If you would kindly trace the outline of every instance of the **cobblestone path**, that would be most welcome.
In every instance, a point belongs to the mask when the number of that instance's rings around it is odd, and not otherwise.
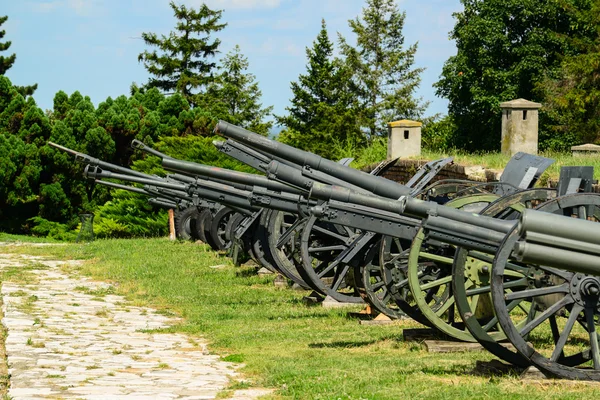
[[[164,316],[149,308],[127,305],[125,298],[112,294],[112,286],[85,278],[70,276],[60,266],[69,262],[50,261],[34,257],[2,254],[0,244],[0,268],[23,268],[31,278],[23,282],[18,280],[2,282],[2,292],[4,317],[2,321],[7,330],[6,349],[10,378],[9,396],[15,399],[70,398],[101,399],[212,399],[237,376],[230,363],[220,361],[219,357],[208,353],[205,341],[181,334],[152,333],[147,330],[169,326],[179,322],[176,318]],[[249,389],[233,392],[233,399],[251,399],[270,392],[267,390]]]

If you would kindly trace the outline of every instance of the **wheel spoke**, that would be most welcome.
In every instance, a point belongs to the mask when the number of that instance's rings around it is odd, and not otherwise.
[[[348,236],[344,236],[319,226],[315,225],[312,228],[313,230],[324,234],[325,235],[330,236],[344,242],[348,239]]]
[[[455,304],[455,298],[454,296],[450,296],[449,298],[444,301],[443,305],[439,309],[435,311],[435,314],[439,317],[441,317],[449,308]]]
[[[447,276],[427,283],[419,286],[422,291],[425,291],[435,287],[450,283],[452,280],[452,275]]]
[[[571,312],[566,324],[561,333],[557,341],[556,340],[555,348],[550,359],[552,361],[558,361],[559,357],[564,356],[563,351],[565,345],[571,332],[574,325],[577,320],[579,313],[583,310],[582,306],[578,304],[574,304],[572,308]]]
[[[340,270],[339,267],[336,271],[333,281],[332,290],[337,291],[338,290],[348,271],[350,267],[351,266],[347,264]]]
[[[488,323],[483,326],[484,331],[487,332],[494,327],[498,323],[498,319],[496,315],[488,322]],[[515,308],[523,301],[521,300],[514,300],[508,304],[506,308],[507,308],[508,313],[509,313]]]
[[[592,355],[593,365],[595,370],[600,370],[600,353],[598,340],[598,336],[596,331],[595,318],[594,320],[595,312],[595,308],[589,307],[585,307],[584,313],[586,317],[586,321],[588,326],[588,330],[590,339],[590,348]]]
[[[333,246],[313,247],[309,247],[308,250],[309,253],[317,252],[336,251],[341,251],[347,248],[343,245],[333,245]]]
[[[442,256],[424,252],[420,252],[419,255],[420,258],[428,259],[429,260],[441,262],[447,264],[453,264],[453,258],[449,257]]]
[[[318,268],[322,267],[325,263],[329,262],[331,260],[326,260],[319,264],[317,268],[315,268],[315,272],[317,272],[317,276],[319,277],[319,279],[323,278],[326,274],[332,270],[339,264],[340,260],[340,258],[336,259],[332,262],[325,268],[319,272],[318,273]]]
[[[374,291],[375,291],[384,286],[386,282],[380,281],[371,286],[371,290]]]
[[[561,285],[542,288],[538,288],[534,289],[524,290],[516,292],[508,293],[505,296],[505,300],[509,301],[517,299],[521,299],[557,293],[568,293],[569,289],[569,285],[566,283]]]
[[[527,335],[534,329],[551,316],[557,313],[561,309],[567,305],[573,303],[574,301],[571,297],[565,296],[558,302],[554,304],[543,312],[531,320],[520,332],[523,337]],[[533,310],[533,303],[532,308]]]
[[[537,268],[544,271],[549,273],[560,277],[567,281],[571,280],[574,274],[575,273],[564,270],[557,269],[552,267],[542,266],[538,266]]]

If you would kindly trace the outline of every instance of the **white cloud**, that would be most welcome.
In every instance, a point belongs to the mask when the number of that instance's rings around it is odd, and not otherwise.
[[[247,9],[270,8],[276,8],[281,4],[281,0],[185,0],[183,1],[178,1],[178,4],[182,2],[196,7],[200,6],[202,3],[206,3],[210,8],[219,9]]]

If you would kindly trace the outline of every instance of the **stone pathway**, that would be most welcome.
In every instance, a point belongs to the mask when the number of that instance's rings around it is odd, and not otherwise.
[[[149,308],[127,305],[123,297],[112,294],[114,288],[107,284],[68,275],[59,267],[67,262],[51,261],[29,256],[0,254],[0,268],[22,268],[32,278],[23,283],[18,280],[3,282],[1,292],[3,299],[4,324],[8,332],[6,342],[10,379],[9,397],[16,399],[68,398],[103,399],[212,399],[233,380],[239,378],[232,365],[207,352],[205,341],[182,334],[152,333],[146,331],[179,323],[178,319],[160,314]],[[233,392],[233,399],[252,399],[272,392],[268,390],[250,389]]]

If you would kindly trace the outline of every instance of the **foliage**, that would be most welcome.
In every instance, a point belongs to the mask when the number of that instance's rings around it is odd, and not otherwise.
[[[109,98],[95,107],[88,98],[75,91],[70,96],[60,90],[55,96],[53,109],[46,115],[36,105],[32,98],[25,100],[7,78],[0,76],[0,229],[11,232],[51,232],[44,220],[74,229],[79,221],[77,215],[85,211],[92,211],[112,198],[110,189],[81,178],[82,167],[69,155],[46,145],[51,141],[114,164],[130,166],[149,173],[156,169],[162,171],[156,161],[134,152],[129,145],[132,139],[139,139],[152,146],[164,147],[185,159],[203,161],[209,164],[241,168],[239,164],[218,152],[212,144],[212,132],[217,119],[210,113],[198,107],[192,108],[180,93],[167,97],[154,88],[146,91],[136,90],[130,97],[120,96],[115,99]],[[138,201],[146,205],[139,209],[148,215],[137,220],[141,225],[138,231],[132,227],[127,215],[113,218],[115,222],[128,228],[124,234],[146,236],[161,232],[150,219],[155,218],[143,198]],[[130,198],[118,197],[112,200],[115,207],[122,209],[132,204]]]
[[[177,6],[172,0],[170,5],[177,20],[176,31],[170,32],[168,36],[151,33],[142,33],[142,38],[146,45],[158,48],[160,55],[156,50],[150,51],[146,50],[138,56],[138,61],[143,62],[144,66],[152,76],[146,86],[150,88],[157,88],[167,93],[180,92],[186,100],[193,103],[198,89],[204,89],[212,80],[212,72],[217,64],[209,59],[217,54],[220,43],[219,39],[212,40],[210,35],[223,29],[227,25],[219,23],[222,11],[212,11],[203,2],[197,11],[184,5]]]
[[[567,55],[562,59],[561,68],[556,77],[549,76],[540,83],[538,88],[546,100],[545,105],[546,110],[557,122],[550,131],[546,141],[550,143],[551,147],[566,150],[569,146],[582,143],[600,142],[600,0],[593,0],[591,10],[572,9],[575,19],[581,22],[583,34],[568,36],[569,44],[578,50],[578,54],[572,55]]]
[[[422,131],[422,147],[430,150],[439,151],[447,151],[456,147],[456,139],[457,127],[451,116],[445,116],[442,118],[435,117],[426,119],[423,124]]]
[[[273,106],[262,108],[260,101],[262,94],[259,88],[254,75],[246,72],[249,67],[248,59],[241,52],[240,47],[236,45],[234,49],[225,56],[220,67],[221,72],[209,87],[205,102],[208,108],[220,115],[229,122],[265,136],[269,133],[273,123],[269,121],[265,122],[264,118],[272,113]]]
[[[362,17],[349,21],[350,26],[356,37],[356,45],[352,46],[340,34],[341,53],[345,56],[348,67],[353,74],[351,81],[353,90],[358,102],[357,111],[361,127],[365,130],[370,141],[377,136],[387,136],[387,123],[400,119],[418,119],[426,107],[421,100],[414,98],[414,94],[420,83],[420,75],[424,69],[413,67],[417,44],[405,47],[405,39],[402,33],[406,14],[400,11],[396,0],[367,0],[367,7],[363,8]]]
[[[352,95],[348,88],[349,72],[345,65],[338,60],[332,58],[333,52],[333,46],[329,39],[324,19],[321,30],[313,44],[313,48],[306,48],[308,62],[306,75],[299,75],[298,81],[291,83],[292,94],[291,106],[285,109],[290,113],[285,116],[276,116],[277,122],[287,128],[279,134],[279,140],[285,143],[301,149],[315,153],[327,158],[333,158],[337,156],[333,144],[342,142],[343,146],[362,145],[361,135],[354,110]]]
[[[449,100],[449,112],[457,127],[456,146],[469,150],[487,150],[498,149],[500,142],[500,103],[519,98],[542,102],[543,98],[534,90],[537,83],[546,75],[554,75],[559,65],[560,55],[571,54],[575,51],[566,38],[580,30],[581,26],[571,12],[567,12],[567,6],[589,11],[589,0],[461,0],[465,10],[454,14],[457,22],[450,36],[457,44],[457,55],[450,57],[445,63],[440,81],[436,83],[437,94]],[[541,130],[547,129],[542,125]]]
[[[107,202],[98,208],[95,214],[94,229],[95,235],[99,238],[113,237],[122,238],[160,236],[168,234],[168,216],[166,211],[153,208],[145,199],[131,192],[118,189],[113,192],[113,200]]]
[[[11,68],[16,60],[16,54],[13,53],[9,56],[0,56],[0,76],[5,75],[7,71]],[[34,93],[37,88],[37,84],[29,86],[17,87],[14,88],[23,96],[30,96]],[[10,40],[5,42],[0,42],[0,52],[5,51],[9,49],[12,43]],[[8,16],[0,16],[0,27],[8,20]],[[4,30],[0,30],[0,40],[4,38],[6,31]]]
[[[69,225],[62,224],[48,220],[38,216],[30,218],[30,221],[33,225],[31,233],[36,236],[59,240],[73,241],[77,238],[77,233],[70,229]]]

